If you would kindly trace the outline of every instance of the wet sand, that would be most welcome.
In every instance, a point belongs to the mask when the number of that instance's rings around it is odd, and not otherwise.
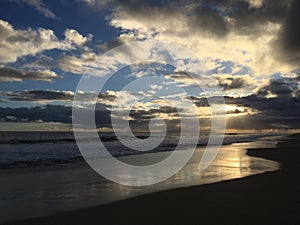
[[[64,213],[53,216],[6,224],[18,224],[22,225],[31,224],[52,224],[58,225],[73,224],[71,225],[90,224],[126,224],[130,225],[135,224],[201,224],[207,225],[211,224],[250,225],[265,225],[270,224],[274,225],[279,224],[285,225],[300,224],[300,188],[299,183],[300,179],[299,175],[300,163],[300,135],[293,135],[288,138],[280,140],[276,148],[264,149],[254,149],[248,150],[248,155],[256,157],[261,157],[282,163],[282,167],[280,170],[252,176],[244,178],[199,186],[170,190],[149,194],[96,207]]]

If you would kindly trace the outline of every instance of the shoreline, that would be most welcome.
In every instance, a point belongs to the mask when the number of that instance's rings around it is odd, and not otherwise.
[[[278,161],[283,165],[280,170],[232,180],[223,181],[216,183],[175,189],[156,192],[91,208],[62,213],[53,216],[8,223],[8,224],[97,224],[100,222],[106,224],[234,224],[293,224],[300,221],[297,211],[299,208],[299,187],[297,190],[297,173],[299,158],[300,154],[295,150],[299,144],[299,136],[296,135],[295,141],[281,139],[277,148],[263,149],[249,149],[246,154],[252,157],[261,157],[270,160]],[[287,152],[294,157],[285,157]],[[292,194],[296,200],[292,200]]]
[[[51,153],[48,158],[37,158],[33,160],[29,158],[21,158],[17,159],[17,158],[6,159],[6,161],[0,161],[0,173],[4,172],[5,173],[11,171],[30,171],[57,168],[61,167],[62,168],[70,166],[70,167],[75,166],[75,167],[80,164],[86,164],[85,160],[82,156],[76,144],[75,139],[72,142],[64,141],[66,138],[54,140],[48,138],[41,141],[31,141],[26,139],[22,139],[16,142],[10,142],[4,143],[0,141],[0,149],[5,149],[2,154],[7,154],[11,151],[15,151],[15,155],[21,155],[24,157],[20,151],[15,149],[25,149],[31,154],[35,154],[39,153],[43,155],[45,153],[39,150],[42,149],[47,149]],[[275,134],[268,134],[264,135],[260,134],[251,134],[245,138],[242,134],[237,135],[225,135],[223,141],[222,147],[240,143],[251,143],[261,139],[262,138],[270,137],[273,138],[279,135]],[[113,156],[121,159],[124,157],[128,157],[136,155],[153,154],[164,152],[171,152],[175,149],[171,148],[177,145],[175,144],[171,144],[166,143],[160,147],[168,148],[163,150],[155,149],[149,152],[114,152]],[[60,158],[53,153],[60,151],[63,147],[67,149],[62,158]],[[206,143],[205,141],[202,143],[198,143],[196,148],[206,147]],[[115,143],[115,141],[109,141],[106,143]],[[6,163],[11,160],[11,165]],[[236,141],[235,137],[240,137]],[[66,155],[71,155],[71,157],[67,157]],[[226,137],[230,139],[226,141]]]
[[[16,167],[8,168],[1,168],[0,171],[0,176],[1,174],[2,173],[14,173],[18,172],[22,173],[27,172],[46,171],[51,170],[68,169],[88,166],[87,162],[86,162],[83,157],[82,159],[73,162],[61,163],[48,164],[35,166]],[[222,147],[235,145],[236,144],[250,143],[254,143],[260,140],[262,140],[266,138],[271,138],[275,143],[277,139],[285,137],[287,135],[268,134],[257,138],[254,140],[243,140],[231,143],[228,143],[222,144]],[[173,150],[168,150],[164,151],[160,151],[134,154],[128,154],[117,156],[116,157],[120,159],[121,159],[133,156],[142,156],[146,154],[168,153],[172,151]],[[197,145],[197,148],[202,148],[206,146],[207,145]],[[262,134],[250,134],[253,135],[259,136]],[[25,132],[21,131],[19,132],[23,133]],[[231,135],[229,136],[233,136],[235,135]],[[36,132],[38,131],[33,131]],[[68,133],[70,132],[65,132]]]

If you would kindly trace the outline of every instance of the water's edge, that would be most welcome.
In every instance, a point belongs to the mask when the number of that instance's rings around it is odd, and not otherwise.
[[[0,195],[0,223],[31,218],[48,216],[66,211],[88,208],[116,201],[130,198],[150,193],[177,188],[194,186],[246,177],[279,169],[279,164],[276,162],[254,157],[247,156],[245,151],[249,148],[262,148],[276,144],[276,140],[259,140],[254,142],[240,143],[222,147],[219,158],[214,163],[208,170],[201,172],[198,171],[198,159],[197,154],[201,154],[201,147],[197,150],[198,152],[186,166],[177,174],[166,181],[153,186],[143,187],[131,187],[119,185],[106,180],[102,178],[83,163],[78,163],[79,167],[73,164],[54,166],[50,168],[36,169],[16,169],[9,171],[1,171],[0,175],[4,185],[1,188],[3,194]],[[123,160],[137,160],[148,155],[123,156]],[[164,152],[151,154],[168,154]]]

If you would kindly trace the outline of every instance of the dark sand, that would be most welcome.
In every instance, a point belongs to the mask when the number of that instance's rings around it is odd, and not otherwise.
[[[283,166],[281,170],[239,179],[200,186],[164,191],[124,200],[93,208],[70,212],[44,218],[27,220],[8,224],[33,225],[64,225],[68,224],[77,225],[102,224],[106,225],[111,224],[116,225],[121,224],[132,225],[137,224],[141,225],[148,224],[156,225],[171,224],[186,224],[209,225],[213,224],[224,225],[280,225],[300,225],[300,178],[299,174],[300,168],[300,135],[293,135],[288,138],[281,140],[276,149],[254,149],[248,150],[248,155],[253,156],[260,157],[281,162]]]

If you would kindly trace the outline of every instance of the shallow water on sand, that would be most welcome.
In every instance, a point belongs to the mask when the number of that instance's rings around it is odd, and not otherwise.
[[[199,162],[203,153],[204,149],[200,147],[186,166],[178,173],[165,181],[155,185],[144,187],[133,187],[125,186],[110,182],[100,176],[83,163],[65,165],[61,165],[40,169],[27,169],[9,170],[0,171],[1,185],[0,190],[0,222],[51,215],[57,213],[70,210],[86,208],[140,195],[153,192],[181,187],[185,187],[204,184],[245,177],[251,175],[277,170],[279,168],[279,164],[275,162],[258,158],[250,157],[245,154],[247,148],[261,148],[274,146],[276,142],[271,139],[267,139],[254,142],[234,144],[222,147],[217,157],[209,168],[203,171],[199,171]],[[168,152],[157,153],[122,157],[122,160],[134,164],[148,158],[161,158],[167,156]],[[144,179],[152,179],[151,175],[146,175]],[[122,176],[126,179],[133,179],[129,176]]]

